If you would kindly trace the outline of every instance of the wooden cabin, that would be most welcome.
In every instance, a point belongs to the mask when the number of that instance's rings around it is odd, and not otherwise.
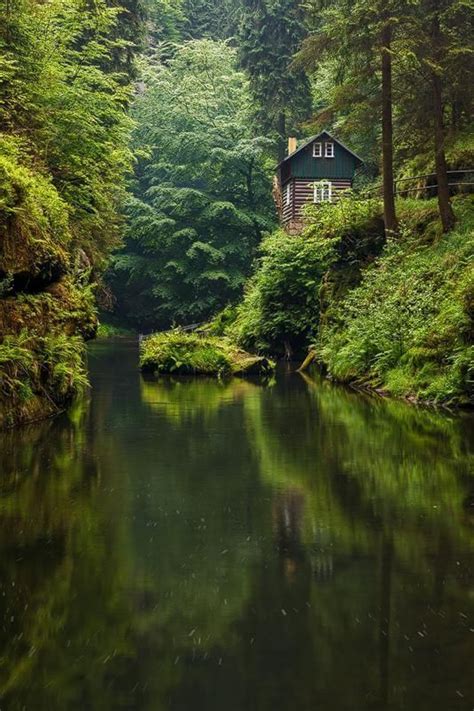
[[[278,166],[278,176],[279,210],[283,226],[290,232],[295,232],[302,228],[304,205],[310,202],[318,204],[335,202],[343,191],[351,188],[356,169],[364,163],[361,158],[328,132],[324,130],[319,134],[307,140],[299,148],[295,138],[289,138],[288,155]]]

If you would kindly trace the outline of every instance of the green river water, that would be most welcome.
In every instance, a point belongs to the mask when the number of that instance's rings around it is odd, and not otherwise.
[[[273,383],[187,379],[143,380],[137,371],[137,345],[117,341],[92,344],[89,355],[92,389],[88,397],[59,419],[0,435],[0,710],[266,711],[471,711],[474,707],[474,416],[442,413],[355,394],[318,378],[282,371]]]

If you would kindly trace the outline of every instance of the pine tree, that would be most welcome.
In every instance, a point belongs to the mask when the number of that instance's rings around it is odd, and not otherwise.
[[[471,45],[473,19],[468,7],[460,0],[418,0],[412,11],[406,41],[407,53],[410,61],[408,66],[413,72],[407,76],[406,82],[412,85],[412,92],[416,97],[415,109],[404,110],[404,118],[414,114],[419,134],[426,133],[427,128],[432,134],[433,162],[435,167],[439,210],[443,229],[446,233],[454,226],[455,218],[450,202],[450,191],[448,177],[448,165],[446,157],[446,140],[448,133],[448,120],[451,112],[451,133],[470,123],[474,98],[472,83],[473,60]]]
[[[309,82],[305,71],[293,66],[294,55],[298,50],[305,35],[302,9],[298,0],[243,0],[244,8],[244,15],[242,24],[240,53],[242,66],[247,71],[256,108],[256,120],[261,129],[276,137],[278,144],[278,155],[280,159],[284,158],[287,134],[295,132],[302,121],[309,118],[311,111],[311,96]]]
[[[122,74],[125,83],[136,77],[135,56],[139,50],[143,48],[146,12],[143,0],[107,0],[108,6],[117,10],[117,17],[113,32],[110,37],[113,42],[113,47],[110,54],[110,68]]]
[[[300,61],[309,68],[318,65],[322,57],[334,57],[345,69],[345,82],[346,95],[340,92],[349,107],[356,87],[367,85],[372,89],[372,96],[367,98],[374,112],[380,115],[379,123],[382,136],[382,163],[384,214],[386,232],[394,232],[397,228],[394,193],[393,140],[393,45],[398,35],[406,4],[399,0],[358,0],[357,4],[349,0],[331,0],[321,4],[319,0],[310,1],[312,12],[312,35],[305,44]]]
[[[182,10],[186,19],[184,33],[188,38],[197,39],[207,38],[215,40],[228,39],[235,36],[238,32],[243,10],[241,0],[184,0]]]

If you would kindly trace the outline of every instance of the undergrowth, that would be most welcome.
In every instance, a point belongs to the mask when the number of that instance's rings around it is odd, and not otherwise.
[[[431,402],[466,404],[474,400],[474,355],[473,336],[474,314],[474,209],[472,198],[454,200],[458,221],[456,229],[449,234],[440,236],[438,220],[429,216],[434,204],[404,200],[400,214],[405,218],[399,235],[388,242],[381,256],[364,271],[361,283],[336,305],[334,318],[318,335],[316,346],[320,359],[327,367],[330,375],[339,380],[359,383],[384,390],[396,396],[411,397]]]
[[[251,355],[238,348],[226,339],[175,330],[169,332],[159,333],[145,339],[141,346],[140,365],[143,371],[159,373],[190,374],[197,374],[218,376],[249,373],[265,373],[273,371],[273,364],[265,358]]]
[[[365,202],[349,197],[335,205],[308,209],[308,227],[299,235],[293,237],[280,230],[264,241],[260,258],[241,305],[216,321],[216,327],[245,347],[268,353],[281,353],[285,340],[296,352],[313,344],[319,361],[334,379],[379,389],[397,396],[437,403],[468,404],[474,401],[474,348],[473,344],[474,302],[474,208],[472,196],[459,196],[452,200],[457,219],[455,231],[442,235],[436,200],[401,199],[396,206],[400,221],[400,235],[385,243],[380,205],[377,201]]]
[[[134,331],[123,327],[112,324],[100,322],[97,332],[97,337],[105,339],[112,338],[123,338],[130,337],[134,335]]]
[[[282,353],[286,344],[293,351],[303,350],[317,330],[320,311],[320,286],[329,268],[342,262],[349,263],[356,279],[359,265],[380,249],[383,232],[378,203],[374,201],[359,201],[346,199],[337,204],[311,211],[309,215],[309,225],[300,235],[290,235],[281,229],[265,239],[261,247],[261,256],[254,274],[247,286],[243,302],[238,309],[234,324],[229,327],[229,332],[236,341],[244,346],[261,352]]]
[[[0,344],[0,425],[8,426],[20,421],[30,421],[46,414],[54,414],[62,409],[66,403],[85,389],[88,383],[84,362],[84,343],[81,337],[57,334],[40,337],[31,335],[28,331],[22,331],[19,335],[6,335]]]

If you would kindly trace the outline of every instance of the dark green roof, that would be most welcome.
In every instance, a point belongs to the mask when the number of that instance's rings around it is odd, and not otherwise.
[[[329,136],[329,138],[340,146],[354,157],[357,161],[364,162],[363,159],[350,149],[338,139],[333,136],[329,131],[323,130],[318,134],[308,139],[292,153],[284,158],[278,165],[277,167],[282,166],[285,162],[291,160],[296,156],[303,150],[312,143],[317,141],[320,138],[325,135]]]

